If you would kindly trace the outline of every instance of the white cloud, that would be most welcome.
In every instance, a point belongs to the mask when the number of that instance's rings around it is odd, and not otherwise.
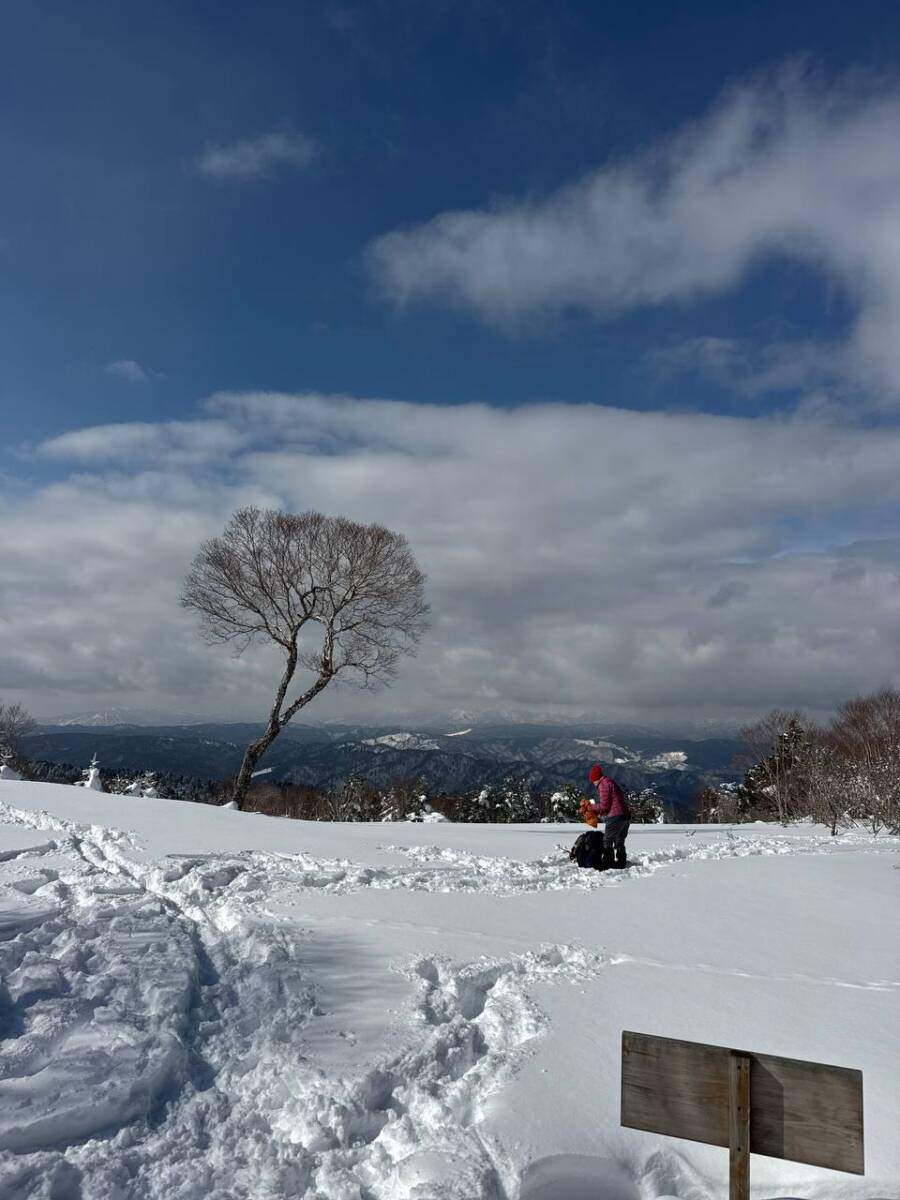
[[[131,422],[89,427],[63,434],[42,443],[36,451],[43,458],[81,463],[114,463],[150,462],[167,465],[209,462],[214,464],[218,458],[226,458],[243,444],[243,434],[223,422],[207,420],[190,422],[172,421],[155,423],[145,422]]]
[[[486,210],[445,212],[423,225],[382,235],[369,249],[369,263],[386,291],[399,303],[431,298],[466,305],[487,320],[503,324],[556,315],[575,305],[602,317],[640,306],[684,301],[736,287],[754,262],[769,257],[788,257],[812,265],[841,286],[856,307],[856,320],[834,366],[895,401],[900,397],[900,237],[900,87],[893,81],[854,78],[826,87],[793,66],[728,90],[707,116],[658,145],[606,166],[545,198],[509,203]]]
[[[149,382],[154,374],[134,360],[117,360],[107,364],[104,368],[106,374],[133,384],[141,384]]]
[[[732,394],[752,399],[774,394],[794,397],[796,411],[838,417],[860,404],[865,413],[868,393],[861,380],[848,377],[847,352],[822,340],[782,341],[758,337],[728,338],[713,336],[696,336],[652,351],[646,356],[644,365],[669,388],[679,376],[701,375],[716,382]]]
[[[199,159],[198,168],[203,173],[216,178],[244,181],[267,177],[280,167],[304,168],[310,165],[316,154],[316,144],[313,139],[299,132],[289,133],[269,132],[252,139],[243,139],[227,145],[208,147]]]
[[[374,717],[395,706],[420,711],[519,705],[635,716],[739,715],[778,704],[825,708],[846,694],[900,679],[896,632],[900,540],[864,544],[864,536],[885,532],[884,510],[900,503],[900,431],[848,429],[817,420],[756,420],[631,412],[595,406],[537,406],[505,411],[482,406],[432,406],[330,396],[254,394],[215,396],[197,421],[108,426],[67,433],[40,448],[59,472],[70,460],[73,474],[61,482],[0,502],[0,656],[3,684],[41,713],[108,703],[247,713],[266,704],[274,666],[272,659],[249,654],[239,661],[203,645],[176,601],[181,580],[201,539],[221,528],[234,507],[248,502],[338,513],[404,530],[428,573],[434,625],[418,659],[409,662],[391,692],[361,701],[353,691],[323,697],[318,715],[365,707]],[[833,524],[856,548],[829,551],[827,531]],[[813,540],[827,546],[820,554],[791,552]]]

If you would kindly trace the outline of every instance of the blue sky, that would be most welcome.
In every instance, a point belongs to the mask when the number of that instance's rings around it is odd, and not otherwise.
[[[774,319],[797,336],[838,326],[845,317],[843,297],[800,263],[763,264],[737,289],[687,306],[642,309],[599,324],[573,312],[549,329],[498,335],[468,315],[432,306],[399,313],[385,304],[362,265],[365,248],[375,236],[451,209],[481,207],[495,198],[545,194],[613,158],[626,156],[706,112],[727,81],[807,53],[826,71],[893,69],[900,53],[900,23],[891,4],[493,4],[489,3],[113,5],[33,3],[9,5],[5,11],[0,144],[6,169],[0,204],[2,323],[0,350],[0,402],[5,440],[26,431],[37,439],[83,423],[178,414],[219,388],[323,389],[419,400],[515,404],[532,399],[594,401],[653,408],[684,404],[730,409],[745,402],[709,379],[694,380],[690,394],[646,367],[652,353],[691,336],[745,337]],[[318,152],[306,168],[283,166],[261,181],[212,178],[196,168],[204,150],[275,131],[313,138]],[[139,388],[103,368],[120,361],[136,361],[154,380]]]
[[[144,569],[133,551],[143,520],[206,535],[237,501],[324,506],[402,524],[422,480],[389,502],[398,454],[426,463],[436,438],[460,469],[452,487],[480,487],[484,509],[409,530],[437,584],[435,638],[407,683],[406,706],[541,705],[539,660],[570,633],[583,646],[543,699],[547,707],[590,704],[596,677],[615,679],[616,711],[646,717],[647,706],[710,713],[794,702],[825,709],[845,691],[891,681],[900,661],[870,630],[892,628],[899,498],[882,455],[893,445],[900,388],[900,141],[900,24],[891,3],[689,4],[464,3],[75,5],[37,2],[7,5],[0,62],[0,440],[9,596],[14,612],[48,583],[24,551],[39,523],[44,554],[71,552],[74,599],[60,588],[35,627],[8,623],[7,678],[44,714],[83,697],[206,706],[175,666],[154,672],[120,595],[55,684],[46,630],[70,647],[65,618],[88,627],[78,576],[115,577],[115,560],[167,579],[144,623],[157,640],[191,545],[174,537]],[[551,541],[565,528],[584,532],[551,569],[574,582],[572,608],[524,604],[545,582],[536,567],[516,595],[521,650],[496,650],[499,577],[516,578],[528,527],[544,519],[522,503],[471,569],[466,620],[448,563],[508,503],[485,482],[512,466],[511,485],[537,492]],[[752,456],[731,465],[759,477],[725,534],[707,521],[729,483],[706,458],[690,466],[692,438],[707,438],[723,458],[758,439],[773,454],[781,428],[797,456],[777,480]],[[672,609],[645,613],[644,666],[627,657],[635,598],[668,572],[666,514],[652,507],[637,522],[627,498],[658,490],[684,506],[683,544]],[[774,595],[802,603],[810,585],[778,571],[821,572],[846,590],[849,558],[865,563],[855,597],[821,596],[822,613],[794,613],[796,642],[773,615]],[[608,638],[593,625],[585,563],[610,563],[633,588],[607,600]],[[363,491],[302,484],[334,450],[373,470]],[[535,404],[556,406],[561,458],[534,456]],[[770,671],[741,693],[741,632],[750,628]],[[689,600],[701,576],[706,598],[757,595],[758,607],[722,630],[724,605]],[[104,657],[102,629],[120,629],[122,666],[94,684],[83,669]],[[241,404],[209,402],[217,392],[258,397],[253,437]],[[585,436],[602,438],[582,461],[577,406],[587,409]],[[485,460],[464,431],[478,429],[497,441]],[[659,552],[646,574],[632,526]],[[90,509],[98,531],[89,545],[72,536]],[[549,479],[572,472],[583,485],[562,496]],[[484,425],[482,406],[510,412],[507,426]],[[292,398],[297,426],[267,394]],[[451,513],[461,498],[454,489],[436,498]],[[371,396],[412,406],[367,409]],[[447,408],[439,434],[427,409]],[[400,425],[431,431],[415,444]],[[695,497],[700,471],[715,484]],[[682,459],[666,453],[669,428]],[[752,585],[729,577],[758,569]]]

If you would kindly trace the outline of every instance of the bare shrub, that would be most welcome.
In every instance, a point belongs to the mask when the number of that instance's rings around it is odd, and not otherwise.
[[[247,810],[271,816],[282,817],[304,820],[327,820],[324,797],[321,791],[311,786],[280,782],[253,782],[248,790],[245,806]]]
[[[17,771],[24,771],[27,765],[23,755],[22,739],[36,728],[36,722],[20,703],[5,704],[0,701],[0,752]]]
[[[839,767],[846,808],[852,817],[866,821],[876,834],[882,827],[895,832],[900,826],[900,691],[886,688],[869,695],[856,697],[839,707],[829,729],[829,740]]]
[[[829,730],[818,728],[813,731],[808,761],[808,795],[807,814],[818,823],[828,825],[833,836],[843,827],[847,826],[851,820],[847,765],[846,761],[838,751]]]

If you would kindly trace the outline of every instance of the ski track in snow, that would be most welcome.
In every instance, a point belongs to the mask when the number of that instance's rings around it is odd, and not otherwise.
[[[638,855],[629,871],[611,877],[575,869],[564,848],[530,863],[432,847],[383,847],[416,860],[415,866],[382,867],[265,853],[171,855],[156,863],[145,861],[130,834],[99,826],[89,827],[0,804],[0,821],[52,835],[0,856],[0,1058],[0,1194],[9,1200],[146,1200],[202,1195],[210,1200],[302,1196],[341,1200],[506,1200],[518,1193],[517,1175],[478,1130],[485,1101],[515,1069],[525,1045],[543,1029],[544,1018],[528,994],[535,982],[580,982],[627,961],[564,946],[460,964],[424,955],[404,968],[415,990],[407,1045],[398,1054],[353,1076],[326,1074],[304,1055],[304,1032],[320,1013],[303,958],[310,934],[266,911],[274,896],[381,888],[435,891],[478,891],[504,896],[539,890],[617,886],[683,860],[810,852],[810,843],[775,837],[731,837],[718,844],[687,844]],[[649,1159],[632,1175],[635,1198],[642,1180],[654,1195],[661,1173],[698,1198],[707,1192],[675,1152]]]

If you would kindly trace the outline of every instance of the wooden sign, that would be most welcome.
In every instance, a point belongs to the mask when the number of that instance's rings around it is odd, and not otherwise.
[[[730,1148],[732,1200],[749,1200],[749,1154],[755,1153],[857,1174],[864,1174],[862,1073],[855,1070],[625,1031],[622,1040],[621,1121],[623,1126]]]

